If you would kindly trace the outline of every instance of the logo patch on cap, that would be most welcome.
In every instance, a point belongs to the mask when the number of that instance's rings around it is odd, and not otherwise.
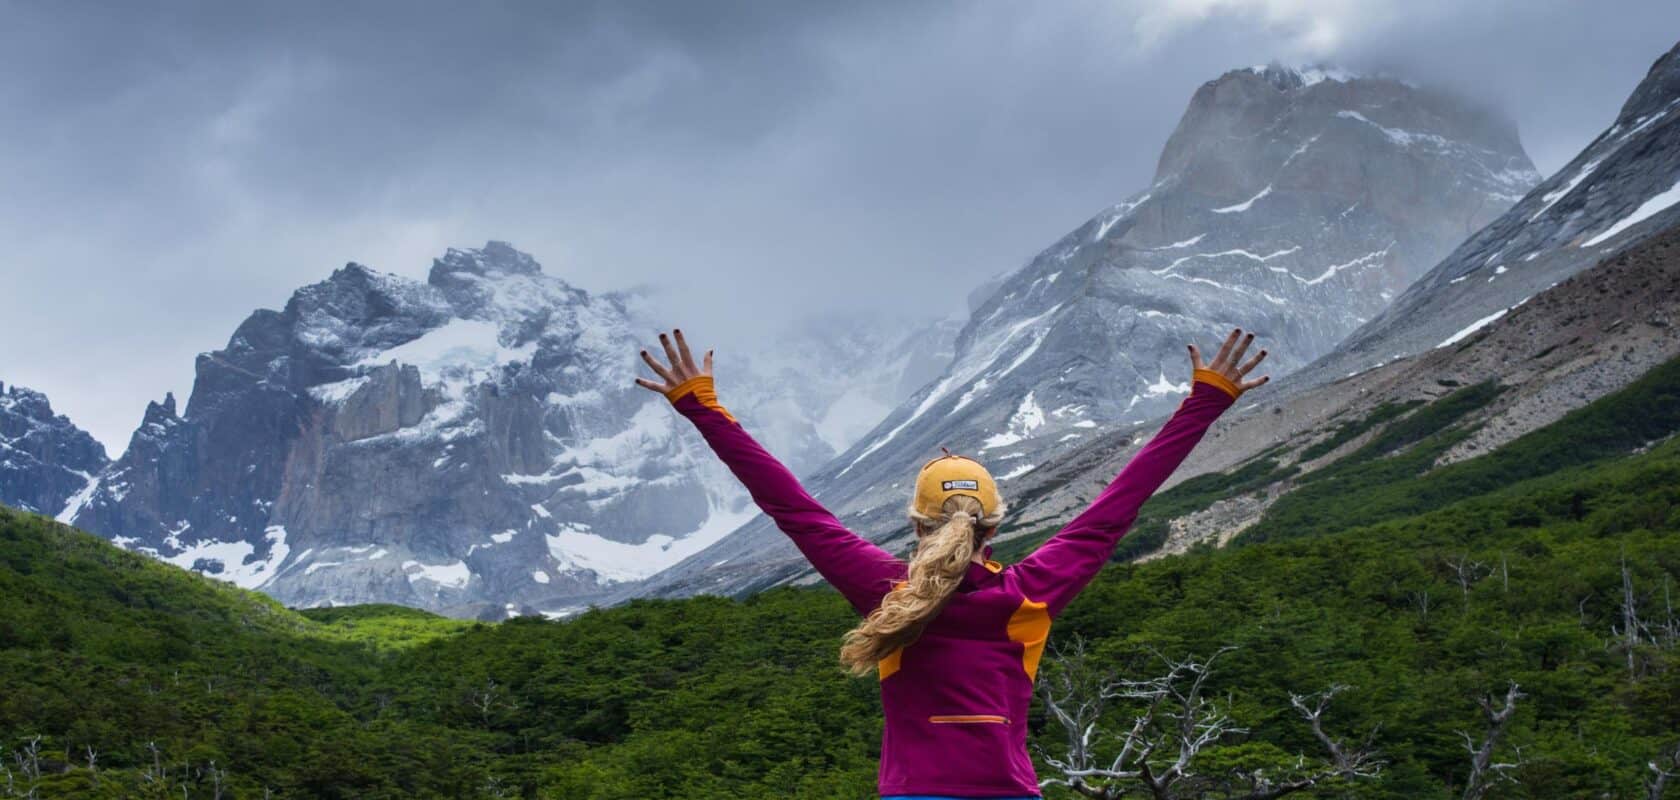
[[[968,479],[962,480],[947,480],[942,482],[942,490],[946,491],[957,490],[966,490],[977,491],[979,488],[979,481]]]

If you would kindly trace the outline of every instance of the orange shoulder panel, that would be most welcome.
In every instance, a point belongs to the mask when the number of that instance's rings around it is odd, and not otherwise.
[[[900,670],[903,651],[902,647],[894,650],[878,662],[879,680],[884,680]],[[898,581],[892,588],[896,590],[907,585],[907,581]]]
[[[898,671],[901,666],[903,648],[899,648],[894,650],[889,654],[878,662],[878,666],[879,680],[883,681]]]
[[[1021,604],[1010,617],[1007,630],[1009,639],[1023,644],[1022,665],[1030,680],[1036,680],[1036,675],[1051,625],[1046,603],[1023,599]]]

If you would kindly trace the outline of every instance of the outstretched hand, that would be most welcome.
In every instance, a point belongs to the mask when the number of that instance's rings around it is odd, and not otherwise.
[[[643,360],[664,381],[661,383],[638,377],[635,382],[644,388],[664,394],[693,377],[712,374],[713,354],[709,349],[700,364],[696,363],[680,329],[674,329],[670,334],[660,333],[659,338],[668,363],[663,363],[644,349],[640,353]]]
[[[1211,363],[1205,363],[1197,346],[1193,344],[1188,345],[1193,369],[1204,369],[1217,373],[1245,392],[1269,381],[1269,374],[1252,381],[1244,381],[1245,377],[1264,360],[1268,352],[1263,349],[1246,363],[1242,363],[1243,356],[1254,339],[1254,333],[1245,334],[1241,328],[1235,328],[1229,335]]]

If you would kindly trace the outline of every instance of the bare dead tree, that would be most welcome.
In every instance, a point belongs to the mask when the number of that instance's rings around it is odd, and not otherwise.
[[[1470,559],[1467,554],[1461,554],[1446,561],[1447,566],[1452,570],[1455,582],[1460,586],[1465,604],[1468,609],[1468,595],[1471,588],[1478,582],[1492,572],[1491,568],[1480,562]]]
[[[1427,590],[1409,592],[1408,597],[1414,607],[1418,610],[1423,622],[1427,624],[1430,610],[1431,610],[1431,596]]]
[[[494,798],[505,798],[513,796],[509,788],[505,783],[502,778],[495,776],[488,776],[481,792],[487,797]]]
[[[8,767],[6,776],[9,794],[31,800],[38,798],[38,785],[41,777],[40,748],[41,736],[37,735],[28,739],[23,747],[12,753],[13,761],[26,784],[22,794],[18,793],[16,781]]]
[[[1292,695],[1290,700],[1331,754],[1330,762],[1311,765],[1301,756],[1295,768],[1274,776],[1262,770],[1234,770],[1212,776],[1196,772],[1197,755],[1229,737],[1249,732],[1235,724],[1221,703],[1205,696],[1214,661],[1235,647],[1222,648],[1204,660],[1176,660],[1157,654],[1168,670],[1163,676],[1141,681],[1114,678],[1098,667],[1078,639],[1071,647],[1055,652],[1052,669],[1040,685],[1045,704],[1066,735],[1065,754],[1042,754],[1060,776],[1041,781],[1041,787],[1061,785],[1083,796],[1103,800],[1140,796],[1163,800],[1206,796],[1214,791],[1244,800],[1268,800],[1312,787],[1330,779],[1374,777],[1383,767],[1366,743],[1353,749],[1323,731],[1322,716],[1340,687],[1315,695]],[[1105,712],[1121,701],[1134,709],[1130,725],[1119,731],[1105,731],[1100,725]],[[1116,749],[1112,757],[1099,757],[1098,750]]]
[[[1671,579],[1664,576],[1663,595],[1659,618],[1647,619],[1640,611],[1641,600],[1629,565],[1624,555],[1621,564],[1620,623],[1612,626],[1613,647],[1623,650],[1630,676],[1639,679],[1648,663],[1642,663],[1638,656],[1641,649],[1647,645],[1661,649],[1672,649],[1680,639],[1680,616],[1675,613]]]
[[[151,740],[146,743],[146,748],[152,756],[152,764],[142,773],[142,777],[149,783],[160,784],[167,782],[167,770],[161,759],[161,751],[155,740]]]
[[[1121,682],[1105,675],[1088,655],[1083,638],[1075,638],[1070,646],[1052,648],[1054,668],[1038,683],[1048,710],[1062,727],[1066,737],[1066,755],[1058,760],[1047,757],[1048,762],[1065,774],[1062,784],[1087,796],[1104,797],[1088,791],[1086,772],[1094,769],[1096,740],[1102,733],[1098,726],[1110,702],[1120,697]],[[1121,753],[1115,760],[1116,765],[1126,763],[1132,754],[1126,749],[1135,745],[1137,734],[1135,730],[1125,737]]]
[[[1384,762],[1378,758],[1377,753],[1372,746],[1377,730],[1373,729],[1357,749],[1349,749],[1346,743],[1332,738],[1323,728],[1322,719],[1332,699],[1351,688],[1341,684],[1334,684],[1322,692],[1308,695],[1290,694],[1290,703],[1309,724],[1314,736],[1326,748],[1337,774],[1343,776],[1373,778],[1379,774]]]
[[[493,678],[487,678],[483,686],[475,688],[469,691],[468,700],[469,705],[478,711],[482,724],[488,726],[491,720],[492,713],[499,707],[513,707],[514,703],[504,698],[505,692]]]
[[[27,740],[27,744],[17,752],[16,757],[22,775],[32,783],[38,782],[41,776],[40,755],[41,735],[35,735]]]
[[[1639,618],[1631,571],[1624,555],[1621,560],[1622,595],[1621,604],[1621,624],[1618,629],[1613,629],[1625,652],[1627,665],[1630,675],[1636,675],[1636,652],[1643,639],[1644,624]]]
[[[1680,778],[1680,742],[1677,742],[1671,750],[1659,758],[1653,759],[1646,764],[1651,775],[1643,780],[1647,800],[1662,800],[1664,794],[1670,781]]]
[[[225,769],[218,769],[214,759],[208,762],[207,772],[212,784],[212,800],[221,800],[223,787],[222,784],[226,774]]]
[[[1471,757],[1471,769],[1463,796],[1464,800],[1480,800],[1495,779],[1516,780],[1510,773],[1522,765],[1520,748],[1515,750],[1515,758],[1508,762],[1497,762],[1493,760],[1494,753],[1516,709],[1517,701],[1526,696],[1521,692],[1518,684],[1513,681],[1509,685],[1501,707],[1492,695],[1476,699],[1486,720],[1486,730],[1479,744],[1465,731],[1459,732]]]
[[[90,744],[85,746],[86,760],[87,767],[91,774],[95,785],[99,786],[99,775],[97,766],[98,756],[98,751]]]

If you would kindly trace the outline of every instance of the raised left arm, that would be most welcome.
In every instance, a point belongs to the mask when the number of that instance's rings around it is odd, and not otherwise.
[[[809,494],[792,473],[751,436],[717,400],[711,375],[712,355],[708,351],[702,364],[696,364],[679,330],[670,335],[660,334],[671,366],[661,364],[644,350],[641,355],[665,383],[638,378],[638,384],[666,395],[677,411],[692,422],[714,452],[746,488],[759,508],[788,536],[817,571],[846,598],[861,615],[876,609],[885,593],[906,575],[906,565],[872,542],[855,534]]]

